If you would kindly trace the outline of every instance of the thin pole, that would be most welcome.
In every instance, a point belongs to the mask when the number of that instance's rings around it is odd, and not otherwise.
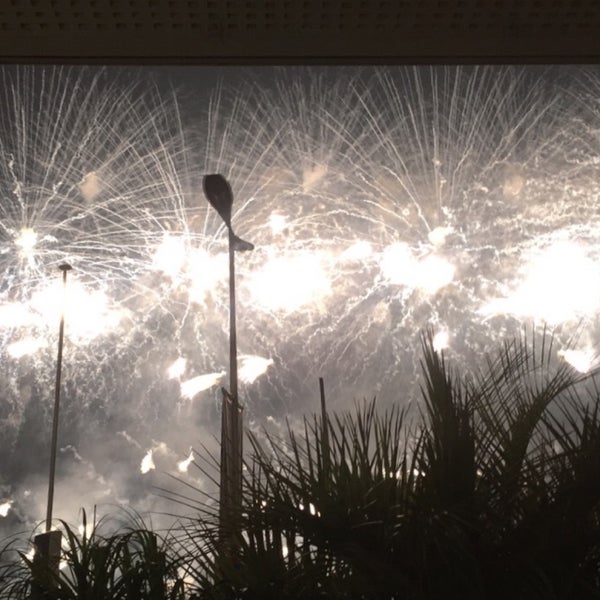
[[[324,379],[320,376],[319,379],[320,397],[321,403],[322,425],[322,440],[323,462],[323,470],[326,480],[328,479],[330,467],[330,457],[329,434],[329,426],[324,385]]]
[[[48,499],[46,521],[46,532],[51,531],[54,490],[55,471],[59,416],[61,382],[62,360],[64,335],[65,313],[65,306],[67,283],[67,272],[73,268],[69,265],[65,263],[58,267],[62,271],[63,291],[63,295],[59,328],[58,347],[56,370],[54,400],[53,423],[52,433],[49,478]]]
[[[236,321],[235,277],[235,236],[231,227],[229,227],[229,298],[230,310],[229,314],[230,340],[230,394],[232,397],[235,409],[238,403],[238,388],[237,365],[237,344]]]

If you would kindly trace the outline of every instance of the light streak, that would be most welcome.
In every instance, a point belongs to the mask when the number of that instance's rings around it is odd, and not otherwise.
[[[257,378],[266,373],[267,369],[274,364],[273,359],[261,357],[256,355],[243,355],[239,357],[240,365],[239,364],[238,374],[241,381],[247,384],[253,383]]]
[[[209,389],[219,383],[226,373],[225,371],[220,372],[210,373],[197,376],[183,382],[180,385],[181,396],[190,400],[194,398],[199,393]]]

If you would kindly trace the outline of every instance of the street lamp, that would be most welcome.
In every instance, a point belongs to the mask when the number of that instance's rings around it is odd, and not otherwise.
[[[206,198],[223,220],[228,230],[229,268],[229,308],[230,350],[229,391],[222,387],[223,397],[221,428],[220,500],[219,505],[219,521],[222,537],[229,540],[229,544],[235,544],[235,540],[241,508],[242,454],[242,408],[239,403],[238,392],[236,312],[235,297],[235,251],[249,251],[255,248],[252,244],[240,238],[234,233],[231,223],[233,193],[227,180],[221,174],[211,174],[203,177],[203,188]]]
[[[36,536],[34,541],[37,551],[35,560],[42,560],[49,572],[58,574],[61,546],[61,531],[51,531],[53,506],[57,445],[60,401],[62,362],[64,335],[66,302],[67,280],[67,274],[72,268],[69,264],[63,263],[58,267],[62,273],[63,290],[60,317],[57,357],[55,380],[53,418],[50,458],[48,495],[45,532]],[[34,590],[33,596],[37,597],[39,591]]]

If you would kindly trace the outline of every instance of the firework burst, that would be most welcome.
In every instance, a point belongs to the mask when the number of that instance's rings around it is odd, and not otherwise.
[[[64,69],[4,69],[0,118],[0,260],[5,273],[0,291],[4,397],[2,407],[3,453],[11,457],[10,473],[35,471],[26,457],[49,400],[44,392],[53,359],[55,315],[51,287],[60,261],[73,264],[72,307],[68,312],[63,443],[77,445],[88,477],[114,496],[120,484],[105,465],[123,464],[123,472],[150,479],[156,469],[187,473],[190,446],[216,432],[219,387],[227,379],[227,239],[221,223],[202,197],[198,184],[205,173],[222,173],[231,183],[235,195],[233,222],[238,235],[255,243],[257,249],[238,258],[240,389],[250,424],[315,409],[317,376],[325,377],[330,405],[335,408],[355,398],[377,394],[381,403],[408,400],[416,396],[418,334],[426,325],[436,328],[436,346],[465,360],[532,319],[547,321],[566,341],[583,319],[590,332],[582,347],[560,354],[580,370],[593,364],[600,237],[597,140],[600,87],[595,73],[575,76],[584,86],[560,85],[542,69],[470,68],[292,71],[239,86],[217,88],[201,117],[188,130],[175,100],[124,82],[123,71]],[[109,435],[114,442],[98,458],[92,449]]]

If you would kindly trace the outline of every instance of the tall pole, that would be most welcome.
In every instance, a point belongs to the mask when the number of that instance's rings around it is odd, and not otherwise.
[[[55,383],[53,419],[50,460],[48,498],[46,518],[46,533],[51,530],[53,506],[54,487],[58,431],[60,400],[62,361],[64,334],[66,294],[67,286],[67,274],[72,268],[69,264],[63,263],[58,267],[62,271],[63,291],[59,330]]]
[[[237,342],[236,319],[235,277],[235,235],[230,227],[229,230],[228,242],[229,260],[229,319],[230,341],[230,394],[236,409],[238,404],[238,384],[237,361]]]
[[[230,338],[229,359],[230,366],[229,373],[230,391],[223,389],[223,400],[221,420],[221,452],[220,475],[219,521],[224,554],[235,552],[242,504],[242,410],[239,403],[238,392],[236,313],[235,282],[235,251],[251,251],[254,246],[235,235],[231,223],[233,195],[230,185],[222,175],[212,174],[204,176],[203,183],[204,192],[209,202],[223,220],[228,231],[229,275],[229,334]]]
[[[59,530],[51,531],[52,521],[56,457],[58,431],[63,347],[64,337],[65,313],[67,282],[67,273],[73,268],[64,262],[58,267],[62,272],[62,280],[63,284],[56,369],[54,397],[53,423],[52,432],[49,475],[48,500],[46,517],[45,532],[37,535],[34,539],[35,552],[33,561],[35,566],[30,599],[35,600],[42,600],[48,597],[48,591],[56,586],[60,563],[62,534]]]

